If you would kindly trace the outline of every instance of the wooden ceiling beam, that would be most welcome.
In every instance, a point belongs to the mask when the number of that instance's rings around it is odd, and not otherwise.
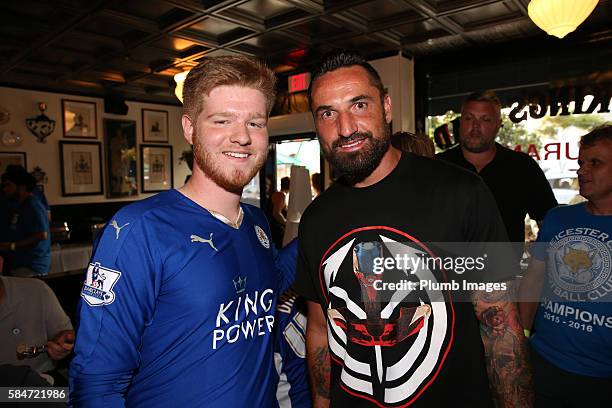
[[[49,45],[66,33],[74,29],[90,19],[104,8],[111,0],[94,0],[79,14],[67,20],[45,35],[36,40],[28,47],[23,49],[0,67],[0,75],[4,75],[12,69],[16,67],[32,54]]]
[[[214,37],[195,30],[184,30],[180,32],[175,32],[170,35],[173,37],[178,38],[190,41],[196,44],[205,46],[210,47],[217,47],[221,44],[218,39]]]
[[[296,7],[312,14],[318,15],[322,14],[325,10],[323,5],[318,2],[314,0],[286,0],[286,2],[291,4]]]
[[[391,16],[385,17],[370,21],[368,28],[374,31],[384,30],[415,23],[427,20],[427,18],[420,14],[412,10],[401,13],[398,13]]]
[[[98,13],[102,17],[108,18],[117,23],[144,32],[154,34],[160,32],[160,28],[157,22],[130,14],[107,8]]]
[[[260,32],[266,31],[265,22],[262,18],[258,18],[242,12],[241,11],[228,9],[220,13],[213,13],[214,16],[225,20],[226,21],[236,24],[241,27],[246,28],[253,31]]]
[[[519,12],[517,12],[509,15],[501,16],[479,21],[465,25],[465,32],[472,32],[491,28],[503,25],[521,22],[523,22],[529,19],[528,17]]]
[[[205,11],[201,1],[193,0],[158,0],[165,4],[187,11],[194,13],[201,13]]]
[[[528,10],[527,6],[524,2],[523,0],[510,0],[509,2],[513,4],[516,8],[518,8],[521,13],[525,16],[528,16]]]
[[[440,17],[437,9],[425,0],[404,0],[404,3],[413,8],[428,18],[436,22],[440,26],[451,34],[457,35],[463,33],[464,30],[462,26],[449,19],[442,17]]]

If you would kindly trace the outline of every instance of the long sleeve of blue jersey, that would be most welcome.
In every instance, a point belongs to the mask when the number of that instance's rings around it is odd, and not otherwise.
[[[134,373],[139,366],[139,352],[145,328],[152,318],[161,282],[162,263],[152,234],[142,219],[130,220],[119,213],[104,230],[95,247],[81,295],[78,312],[75,354],[70,367],[70,405],[79,407],[124,406],[126,393]]]
[[[272,246],[274,252],[275,265],[278,277],[279,285],[279,293],[284,293],[294,282],[296,272],[298,248],[297,239],[295,239],[278,251]]]

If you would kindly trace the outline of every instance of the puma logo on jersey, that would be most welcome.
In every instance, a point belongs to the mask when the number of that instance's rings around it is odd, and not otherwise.
[[[218,250],[214,245],[212,240],[213,234],[214,233],[210,233],[210,237],[209,239],[205,239],[200,237],[196,235],[192,235],[190,236],[191,242],[209,243],[210,247],[216,251],[218,251]]]
[[[115,228],[116,235],[116,239],[119,239],[119,235],[122,228],[123,228],[130,224],[128,223],[124,224],[123,226],[119,226],[116,220],[114,219],[113,219],[110,224],[112,226]]]

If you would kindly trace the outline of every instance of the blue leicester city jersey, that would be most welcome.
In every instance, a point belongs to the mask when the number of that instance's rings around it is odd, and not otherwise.
[[[117,213],[107,225],[96,243],[79,304],[75,356],[70,365],[70,401],[75,406],[185,407],[265,407],[274,405],[276,389],[272,334],[277,297],[293,282],[296,254],[295,243],[278,253],[271,242],[267,220],[257,208],[243,204],[244,218],[238,229],[226,224],[176,190],[171,190],[126,207]]]
[[[546,360],[562,369],[580,375],[612,379],[612,216],[595,216],[586,211],[585,203],[576,205],[555,208],[548,213],[538,236],[541,246],[536,246],[533,257],[546,262],[547,275],[540,304],[535,319],[535,332],[531,339],[532,346]]]

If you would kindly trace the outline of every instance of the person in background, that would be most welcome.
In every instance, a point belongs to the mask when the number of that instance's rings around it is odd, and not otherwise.
[[[0,344],[0,365],[22,366],[26,365],[39,374],[51,373],[56,367],[56,362],[67,357],[73,349],[74,333],[70,320],[60,305],[53,291],[42,280],[27,278],[0,276]],[[46,346],[46,351],[33,358],[25,358],[19,359],[16,351],[21,345],[30,346]],[[0,386],[6,386],[9,379],[3,379],[4,383]]]
[[[259,208],[240,203],[242,191],[264,164],[268,150],[268,117],[274,101],[276,77],[262,62],[246,56],[221,56],[205,59],[189,72],[183,88],[184,103],[182,121],[184,137],[194,150],[194,164],[192,178],[178,190],[170,190],[122,208],[106,226],[95,246],[81,295],[74,357],[70,366],[70,400],[74,406],[185,407],[270,407],[277,401],[273,350],[273,328],[277,299],[292,283],[295,271],[296,245],[292,244],[277,252],[271,242],[267,220]]]
[[[311,182],[314,195],[313,198],[315,198],[321,194],[321,174],[317,172],[318,173],[313,173],[311,176]]]
[[[554,408],[559,407],[575,408],[608,406],[610,402],[609,392],[612,387],[612,257],[612,125],[608,124],[593,130],[580,139],[578,179],[580,194],[588,200],[579,204],[559,207],[550,211],[545,218],[532,252],[532,257],[520,287],[520,304],[521,320],[527,329],[536,328],[530,338],[532,348],[536,402],[536,407]]]
[[[280,296],[276,310],[275,327],[275,341],[274,356],[276,371],[278,375],[277,400],[279,408],[312,408],[306,362],[306,350],[305,339],[307,323],[304,299],[299,297],[293,289],[290,289]]]
[[[413,134],[408,132],[400,131],[392,135],[391,144],[396,148],[402,151],[411,152],[418,155],[433,158],[435,154],[435,150],[433,142],[426,134]]]
[[[281,187],[280,191],[276,191],[272,192],[270,200],[268,215],[272,235],[272,239],[277,248],[280,249],[282,245],[286,224],[288,197],[290,189],[290,177],[282,177],[280,183]]]
[[[7,214],[2,214],[9,217],[3,221],[5,229],[2,235],[0,245],[0,253],[4,258],[4,269],[8,275],[28,277],[47,275],[51,263],[49,221],[47,212],[43,205],[33,194],[36,182],[34,178],[21,167],[22,171],[14,170],[5,172],[1,177],[3,191],[7,200]]]
[[[39,200],[42,204],[46,210],[49,221],[51,221],[51,210],[47,199],[43,191],[40,186],[35,183],[35,187],[32,191],[33,196]],[[14,172],[19,173],[26,172],[26,170],[23,166],[19,165],[12,164],[5,167],[5,172],[8,173]],[[30,175],[34,176],[34,171]]]
[[[500,406],[529,407],[532,396],[526,342],[515,305],[504,290],[470,290],[464,302],[454,301],[448,292],[385,290],[375,282],[397,283],[410,279],[436,285],[445,280],[447,274],[460,271],[420,268],[414,270],[398,267],[376,269],[376,262],[416,255],[412,246],[426,252],[427,242],[507,242],[507,236],[493,198],[480,177],[442,161],[401,152],[391,145],[392,102],[376,70],[357,53],[337,49],[326,55],[312,74],[309,92],[312,114],[323,154],[341,177],[308,206],[300,221],[298,267],[295,289],[307,299],[308,317],[306,344],[314,407],[369,407],[374,406],[449,407],[492,407],[495,399]],[[506,283],[514,278],[513,270],[489,267],[477,272],[482,281]]]
[[[502,217],[511,242],[523,243],[525,239],[525,218],[528,213],[530,218],[540,222],[544,217],[546,212],[557,205],[552,189],[540,167],[529,155],[506,148],[494,140],[502,126],[501,103],[493,91],[474,92],[468,96],[462,105],[460,122],[459,145],[436,155],[437,158],[450,162],[480,175],[493,194]],[[522,245],[519,252],[518,256],[522,255]]]

